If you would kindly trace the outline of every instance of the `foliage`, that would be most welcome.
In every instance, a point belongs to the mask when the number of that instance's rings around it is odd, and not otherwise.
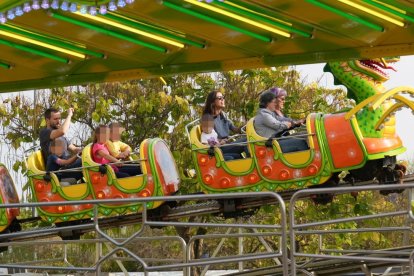
[[[42,114],[45,108],[52,106],[59,107],[63,112],[61,117],[65,118],[67,109],[72,106],[75,110],[70,136],[76,143],[84,145],[90,142],[93,129],[98,125],[116,121],[121,123],[126,129],[122,139],[136,149],[144,138],[161,137],[168,142],[181,173],[182,181],[180,192],[186,194],[199,191],[196,180],[184,177],[186,170],[192,168],[191,153],[185,131],[185,125],[199,117],[206,96],[212,89],[221,89],[226,95],[227,112],[236,125],[241,126],[254,116],[258,106],[258,97],[263,90],[276,86],[285,88],[288,92],[285,112],[293,118],[302,118],[312,112],[334,112],[351,107],[353,103],[346,98],[345,92],[339,89],[329,89],[321,87],[317,83],[307,84],[302,81],[298,72],[285,67],[255,70],[246,70],[208,74],[181,75],[165,78],[170,88],[164,87],[158,79],[134,81],[122,83],[92,84],[82,87],[74,87],[54,89],[50,91],[36,91],[36,97],[18,95],[4,99],[0,106],[0,119],[2,123],[1,141],[16,149],[30,145],[37,141],[40,128],[45,125]],[[342,205],[350,202],[336,202],[324,207],[305,204],[296,211],[305,217],[314,218],[328,216],[334,218],[342,215]],[[277,211],[269,207],[259,211],[257,215],[262,222],[272,224],[278,220]],[[345,236],[338,236],[334,242],[335,246],[339,244],[359,243],[362,247],[364,240],[353,240]],[[316,250],[317,242],[306,238],[298,242],[308,251]],[[226,255],[237,251],[237,238],[220,252]],[[370,212],[371,206],[359,202],[353,212],[362,213]],[[258,249],[264,250],[262,245],[252,241],[245,248],[245,252],[253,252]],[[268,243],[275,246],[278,242],[278,237],[265,237]],[[204,247],[200,245],[199,254],[209,248],[213,248],[214,244],[205,243]],[[16,160],[15,170],[21,169],[24,162]],[[86,257],[92,249],[88,246],[82,250]],[[190,234],[195,235],[201,229],[191,229]],[[112,263],[105,268],[111,271]],[[149,249],[144,246],[139,249],[144,251]],[[217,218],[207,218],[212,221]],[[357,226],[349,224],[350,228]],[[156,257],[159,251],[154,251]],[[175,232],[168,229],[164,231]]]

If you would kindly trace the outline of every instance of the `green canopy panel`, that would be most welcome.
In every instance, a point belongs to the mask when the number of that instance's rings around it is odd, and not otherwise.
[[[100,82],[119,81],[193,72],[203,72],[322,62],[330,60],[363,59],[414,54],[414,5],[411,1],[397,0],[236,0],[212,1],[184,0],[74,1],[40,0],[22,1],[0,0],[0,88],[0,92],[5,92]]]

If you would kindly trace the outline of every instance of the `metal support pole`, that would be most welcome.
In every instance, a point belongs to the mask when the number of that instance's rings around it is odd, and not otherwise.
[[[221,249],[221,248],[223,245],[226,239],[227,238],[222,238],[219,243],[212,255],[211,257],[215,257]],[[207,265],[203,270],[200,275],[203,276],[205,275],[208,270],[210,266],[211,265]],[[230,234],[231,230],[231,228],[228,228],[226,232],[226,234]]]
[[[243,242],[244,238],[243,237],[239,237],[238,240],[238,253],[241,257],[243,254]],[[243,263],[241,260],[238,264],[238,268],[241,273],[243,270]],[[242,234],[243,232],[242,228],[239,228],[238,230],[239,234]]]

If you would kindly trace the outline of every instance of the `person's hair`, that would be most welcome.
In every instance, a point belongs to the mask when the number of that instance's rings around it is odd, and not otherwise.
[[[213,115],[214,114],[215,106],[215,102],[217,93],[221,93],[221,91],[217,90],[213,90],[215,91],[211,91],[207,96],[203,111],[203,114],[209,114]]]
[[[53,108],[49,108],[45,110],[44,115],[45,119],[50,119],[51,117],[51,113],[56,113],[61,112],[57,109],[52,107]]]
[[[287,93],[285,89],[277,87],[272,87],[265,91],[266,92],[270,92],[274,94],[276,98],[279,97],[283,96],[287,96]]]
[[[116,128],[114,127],[122,128],[122,125],[118,122],[112,122],[107,126],[110,128]]]
[[[210,114],[206,113],[202,115],[201,119],[201,123],[206,122],[213,121],[214,119],[214,117]]]
[[[276,98],[275,94],[269,91],[264,91],[260,96],[259,103],[259,107],[262,108],[266,108],[269,103]]]
[[[99,125],[99,126],[95,128],[94,133],[93,139],[93,143],[97,143],[98,132],[99,133],[100,133],[102,129],[106,129],[109,127],[106,125]]]

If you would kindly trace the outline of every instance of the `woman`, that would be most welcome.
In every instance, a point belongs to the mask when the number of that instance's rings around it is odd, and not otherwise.
[[[282,111],[283,110],[285,101],[287,96],[287,92],[283,88],[273,87],[266,91],[272,92],[275,95],[276,99],[276,103],[275,108],[276,118],[280,121],[284,122],[286,121],[291,122],[293,128],[301,125],[305,122],[305,119],[298,120],[294,120],[288,117],[285,117]]]
[[[254,126],[258,135],[268,138],[276,137],[280,136],[283,132],[296,126],[302,125],[303,120],[295,121],[290,118],[284,117],[280,110],[284,105],[284,98],[286,94],[277,98],[274,92],[268,90],[261,94],[259,109],[254,119]],[[278,140],[280,147],[284,153],[309,149],[305,139],[296,138],[284,138]]]
[[[206,114],[213,116],[214,120],[214,129],[217,133],[218,138],[223,144],[226,143],[230,135],[230,132],[236,133],[240,133],[240,128],[235,127],[231,120],[224,114],[225,102],[225,98],[223,94],[219,91],[212,91],[207,96],[203,112],[203,115]],[[242,158],[242,153],[245,152],[247,156],[249,156],[248,152],[245,146],[235,145],[230,146],[223,146],[221,149],[223,154],[237,156],[238,158]],[[235,143],[239,143],[246,142],[245,137],[234,142]]]
[[[240,133],[240,128],[235,127],[231,120],[230,121],[224,113],[225,103],[225,98],[223,94],[219,91],[213,91],[208,94],[205,104],[203,114],[208,114],[214,117],[214,128],[218,135],[218,139],[227,139],[230,135],[230,131],[237,133]]]

